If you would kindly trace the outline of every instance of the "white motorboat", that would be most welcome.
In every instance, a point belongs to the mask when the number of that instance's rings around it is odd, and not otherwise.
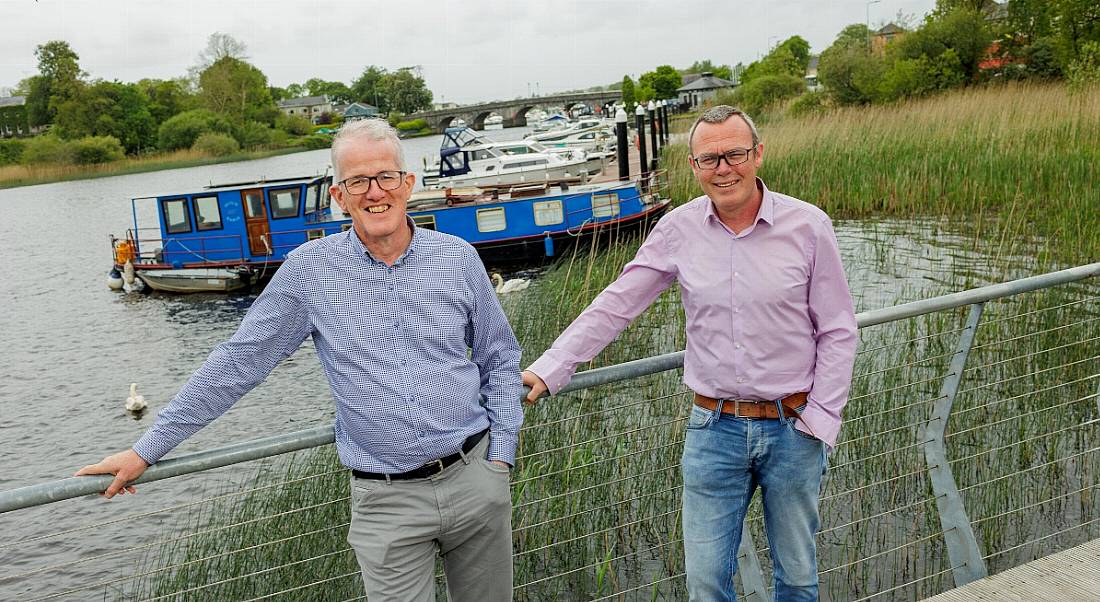
[[[503,124],[504,118],[500,115],[496,114],[492,114],[485,118],[483,125],[483,130],[500,130],[504,128]]]
[[[515,149],[507,153],[495,142],[467,128],[447,128],[444,132],[439,158],[433,161],[425,156],[422,180],[425,187],[460,187],[464,186],[499,187],[540,182],[552,183],[586,181],[590,171],[587,154],[581,149],[569,149],[565,152],[519,152]],[[528,150],[539,151],[528,146]]]
[[[572,123],[564,129],[546,132],[530,134],[525,138],[539,142],[548,147],[580,148],[590,152],[614,152],[616,139],[613,126],[606,123],[601,119],[589,118]]]

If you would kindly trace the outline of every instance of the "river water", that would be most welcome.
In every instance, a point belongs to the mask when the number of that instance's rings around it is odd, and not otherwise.
[[[327,149],[252,161],[0,190],[0,252],[3,286],[0,290],[0,458],[0,491],[63,478],[82,466],[129,446],[150,426],[154,418],[215,345],[231,335],[251,303],[253,296],[125,294],[108,290],[105,280],[111,261],[108,234],[122,234],[130,224],[130,197],[195,189],[212,182],[307,175],[324,172],[330,161]],[[991,264],[967,237],[941,231],[934,222],[839,223],[837,231],[859,309],[870,309],[921,297],[945,271],[973,274],[973,286],[1032,272],[1025,254],[1005,263]],[[309,341],[300,351],[277,368],[269,378],[220,419],[172,452],[172,456],[331,423],[333,415],[332,400]],[[52,531],[105,519],[115,513],[163,507],[180,496],[190,497],[213,485],[198,479],[180,479],[144,486],[141,496],[108,502],[92,498],[0,516],[0,527],[10,541],[41,531],[40,521],[48,521]],[[0,577],[13,568],[33,566],[38,552],[31,546],[24,550],[0,549]],[[419,172],[422,156],[438,150],[439,136],[404,141],[409,168]],[[135,420],[122,406],[132,381],[150,403],[150,411]],[[488,133],[497,140],[519,138],[523,128]],[[61,579],[84,583],[90,576],[76,571]],[[156,527],[132,533],[136,541],[145,540]],[[232,481],[231,469],[221,469],[213,478]],[[1017,265],[1011,272],[991,265]],[[8,598],[3,585],[0,581],[0,598]]]

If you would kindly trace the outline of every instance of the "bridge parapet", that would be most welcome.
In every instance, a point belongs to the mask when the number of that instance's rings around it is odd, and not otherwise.
[[[596,110],[607,103],[621,101],[621,92],[617,90],[610,91],[571,93],[491,102],[409,114],[406,119],[424,119],[432,129],[439,133],[449,126],[457,119],[461,119],[476,129],[481,129],[485,119],[494,112],[503,117],[505,128],[526,125],[526,113],[535,108],[544,109],[582,103]]]

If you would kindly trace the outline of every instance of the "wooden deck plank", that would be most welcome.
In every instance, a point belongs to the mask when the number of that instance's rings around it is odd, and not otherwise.
[[[1100,538],[1076,547],[1053,554],[929,598],[924,602],[1058,602],[1100,600]]]

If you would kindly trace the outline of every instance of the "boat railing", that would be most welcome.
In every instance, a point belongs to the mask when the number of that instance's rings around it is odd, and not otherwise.
[[[832,452],[821,499],[822,529],[818,536],[819,572],[823,600],[919,599],[1100,536],[1100,295],[1100,262],[1049,273],[857,314],[861,343],[841,437]],[[0,598],[25,600],[66,599],[361,599],[358,564],[344,541],[348,518],[349,478],[335,456],[331,423],[312,428],[166,459],[150,468],[139,481],[140,496],[107,502],[79,498],[105,489],[111,477],[69,478],[0,492],[0,512],[11,526],[0,546]],[[579,373],[559,395],[528,409],[512,484],[516,600],[685,598],[680,517],[680,454],[691,396],[677,376],[685,354],[681,351]],[[748,602],[770,599],[765,575],[770,566],[759,499],[750,506],[739,557],[739,591]],[[631,327],[641,336],[674,342],[683,330],[678,302],[671,298],[660,300]],[[67,459],[58,474],[99,458],[87,453]]]

